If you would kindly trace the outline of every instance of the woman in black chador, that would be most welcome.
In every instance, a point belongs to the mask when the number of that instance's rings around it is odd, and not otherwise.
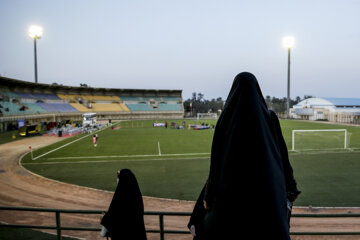
[[[297,184],[294,178],[293,174],[293,170],[290,164],[288,156],[288,152],[286,144],[284,139],[282,133],[279,120],[275,112],[271,110],[269,110],[270,117],[273,123],[275,130],[275,134],[277,142],[278,143],[282,161],[284,172],[285,181],[287,197],[288,216],[287,216],[289,224],[290,224],[290,220],[292,207],[293,203],[301,192],[297,188]]]
[[[199,197],[194,209],[188,226],[197,239],[209,240],[232,239],[266,239],[289,240],[289,227],[287,217],[287,198],[285,172],[276,130],[257,81],[254,75],[244,72],[236,76],[222,113],[218,120],[214,134],[211,153],[211,162],[209,176],[206,184]]]
[[[144,222],[144,209],[142,197],[135,175],[128,169],[122,169],[118,174],[118,183],[112,200],[107,213],[102,217],[101,223],[104,227],[107,234],[113,240],[146,240],[146,236]]]

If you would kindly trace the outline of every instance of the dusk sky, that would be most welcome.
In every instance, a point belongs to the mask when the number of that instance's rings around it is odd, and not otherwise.
[[[183,99],[189,98],[192,92],[202,92],[206,99],[221,97],[226,98],[233,80],[237,73],[245,71],[251,72],[257,77],[264,96],[287,97],[287,50],[282,45],[282,38],[288,35],[294,36],[296,42],[291,54],[291,99],[297,96],[312,95],[319,97],[343,97],[360,98],[360,0],[354,0],[216,0],[133,0],[129,1],[91,0],[65,0],[59,1],[37,0],[0,0],[0,75],[25,81],[34,82],[34,57],[33,40],[28,37],[28,29],[33,24],[43,26],[44,35],[38,42],[38,65],[39,83],[54,83],[75,86],[85,83],[92,87],[143,89],[183,89]]]

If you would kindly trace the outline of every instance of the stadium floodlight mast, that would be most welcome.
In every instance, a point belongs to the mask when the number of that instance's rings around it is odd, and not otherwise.
[[[288,49],[288,63],[287,80],[287,112],[288,118],[290,115],[290,58],[291,48],[293,48],[295,44],[295,38],[292,36],[287,36],[283,38],[283,46]]]
[[[33,39],[34,39],[34,59],[35,77],[35,83],[38,83],[37,63],[37,39],[39,39],[42,37],[43,33],[43,29],[41,26],[33,25],[29,27],[29,37]]]

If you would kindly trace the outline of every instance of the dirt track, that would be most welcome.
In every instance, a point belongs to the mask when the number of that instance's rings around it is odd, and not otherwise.
[[[12,206],[75,209],[87,209],[106,210],[112,198],[112,193],[53,181],[33,174],[24,169],[19,163],[20,157],[28,151],[29,144],[35,149],[55,142],[61,140],[61,138],[51,136],[49,137],[40,137],[28,138],[6,144],[0,145],[0,206]],[[308,231],[355,231],[360,232],[360,218],[325,219],[313,218],[292,218],[291,231],[295,232]],[[23,224],[34,224],[55,225],[55,219],[54,214],[27,212],[16,212],[0,211],[0,222]],[[193,209],[194,202],[163,199],[144,197],[144,201],[145,211],[184,211],[189,212]],[[100,215],[88,215],[62,214],[61,220],[62,226],[94,227],[99,228]],[[354,213],[360,213],[360,208],[344,209],[319,209],[313,210],[306,208],[295,208],[293,213],[308,213],[312,212],[321,213],[346,213],[350,211]],[[186,225],[189,217],[165,217],[165,228],[186,230]],[[360,239],[360,236],[292,236],[292,240],[337,239]],[[101,239],[98,232],[68,231],[63,231],[63,234],[84,239]],[[146,229],[158,229],[158,217],[145,216]],[[183,240],[184,239],[190,240],[192,235],[172,235],[170,234],[165,237],[166,240],[175,239]],[[159,234],[148,234],[148,239],[151,240],[159,239]]]

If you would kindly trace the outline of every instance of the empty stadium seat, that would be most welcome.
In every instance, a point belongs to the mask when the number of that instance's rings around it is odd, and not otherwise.
[[[96,112],[119,112],[124,111],[120,104],[116,104],[100,103],[91,103],[92,107],[91,109]]]
[[[17,115],[32,114],[37,113],[36,110],[34,110],[30,108],[25,104],[17,104],[15,103],[2,101],[0,103],[2,107],[3,108],[0,108],[1,111],[4,116]],[[25,106],[25,107],[22,106],[26,105]]]
[[[64,103],[36,103],[36,105],[37,105],[44,109],[48,112],[78,112],[78,110],[72,106],[68,104]]]
[[[88,95],[82,95],[68,94],[70,95],[64,94],[58,94],[58,97],[64,100],[73,101],[80,101],[78,100],[87,101],[93,101],[98,102],[96,101],[106,102],[110,102],[108,103],[115,102],[120,102],[120,98],[117,96],[112,96]]]
[[[43,108],[36,103],[22,103],[28,107],[29,112],[32,112],[33,114],[38,113],[44,113],[49,112]]]
[[[159,110],[164,111],[180,111],[181,109],[181,104],[161,104],[160,102],[159,106]]]
[[[10,98],[13,99],[19,98],[20,97],[16,94],[12,92],[4,91],[0,91],[0,96],[4,97],[8,99]]]
[[[157,111],[149,105],[147,104],[126,104],[126,105],[129,109],[131,111]]]
[[[88,112],[92,110],[88,108],[82,104],[78,103],[69,103],[69,105],[70,105],[78,111],[83,112]]]

